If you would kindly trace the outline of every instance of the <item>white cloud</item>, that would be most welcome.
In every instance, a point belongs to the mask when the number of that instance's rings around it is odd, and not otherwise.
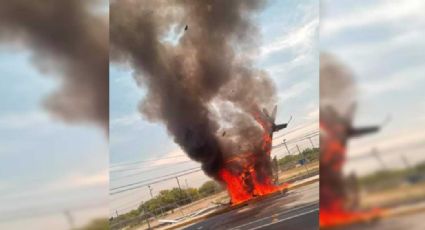
[[[153,157],[139,163],[132,164],[128,165],[129,164],[121,164],[111,165],[112,170],[110,171],[115,172],[116,172],[128,169],[128,168],[132,168],[136,169],[138,168],[142,169],[147,168],[150,170],[164,166],[168,165],[172,165],[184,162],[191,161],[196,162],[192,160],[179,148],[178,148],[158,157],[152,153]],[[145,164],[148,162],[150,164]]]
[[[151,165],[153,167],[157,167],[167,165],[172,165],[178,163],[189,161],[193,161],[179,148],[169,152],[162,157],[161,158],[161,159],[153,161]]]
[[[313,44],[318,26],[318,18],[314,18],[306,23],[300,27],[296,27],[291,31],[283,35],[270,44],[265,45],[261,47],[261,57],[266,57],[274,53],[279,52],[291,48],[297,48],[303,50],[309,49]]]
[[[350,13],[345,13],[335,17],[331,17],[325,13],[324,17],[322,17],[321,26],[321,36],[332,36],[344,30],[356,27],[360,28],[367,25],[382,23],[396,23],[408,18],[413,19],[411,23],[422,23],[424,19],[423,14],[423,10],[425,7],[425,1],[419,0],[407,0],[405,1],[383,1],[379,4],[374,4],[373,8],[366,5],[367,9],[360,9],[354,10],[350,9]],[[333,4],[330,0],[327,5]]]
[[[269,73],[272,77],[278,78],[283,75],[286,77],[290,77],[294,75],[288,75],[286,74],[297,67],[304,66],[307,64],[312,54],[302,53],[298,55],[293,59],[288,62],[284,63],[279,63],[275,65],[271,66],[265,68]]]
[[[69,174],[64,177],[57,178],[53,181],[47,183],[41,184],[37,181],[37,186],[30,184],[28,185],[30,189],[21,189],[17,192],[12,193],[7,195],[2,194],[2,199],[8,199],[6,200],[17,199],[21,200],[24,199],[33,199],[37,197],[56,196],[59,194],[65,193],[71,191],[103,186],[107,188],[109,181],[109,173],[106,169],[91,174],[73,173]],[[13,189],[12,185],[7,187]]]
[[[309,113],[308,111],[306,118],[309,119],[316,119],[316,121],[319,117],[319,108],[314,108],[316,109],[312,109]]]
[[[311,84],[307,81],[301,81],[303,82],[299,82],[293,85],[287,89],[283,89],[278,95],[280,104],[281,103],[284,102],[292,98],[298,97],[299,96],[305,92],[307,90],[311,88]]]
[[[380,77],[380,80],[370,81],[362,81],[360,85],[361,92],[364,92],[367,97],[371,96],[375,96],[378,94],[387,93],[391,93],[395,91],[406,91],[413,87],[415,87],[419,81],[424,80],[424,76],[425,68],[422,66],[415,66],[415,67],[400,71],[390,76],[386,77]]]
[[[105,169],[92,174],[88,174],[74,173],[69,175],[63,179],[60,180],[60,182],[53,183],[50,188],[53,189],[76,189],[90,187],[100,186],[104,186],[108,185],[109,181],[109,173],[108,169]]]

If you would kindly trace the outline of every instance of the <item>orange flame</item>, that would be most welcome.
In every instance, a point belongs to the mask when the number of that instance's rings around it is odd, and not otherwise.
[[[233,205],[238,204],[243,202],[252,198],[252,194],[248,193],[245,189],[243,180],[241,177],[233,175],[230,171],[223,168],[219,173],[222,180],[226,183],[227,189],[231,198],[231,201]]]
[[[226,184],[231,200],[232,205],[236,205],[251,199],[255,197],[270,194],[279,191],[284,190],[288,186],[287,184],[279,185],[274,185],[270,177],[266,177],[262,180],[260,180],[256,171],[251,168],[248,171],[241,174],[234,174],[230,169],[222,168],[219,173],[219,174],[222,179]]]
[[[361,211],[356,212],[354,211],[350,212],[350,211],[341,210],[337,211],[337,210],[332,211],[320,209],[320,218],[319,220],[320,224],[320,228],[329,228],[334,227],[354,224],[356,223],[369,222],[378,218],[383,215],[383,211],[377,208],[369,211]]]
[[[263,127],[264,131],[262,138],[261,149],[260,153],[251,153],[251,152],[239,154],[225,162],[225,166],[219,171],[219,176],[226,185],[231,201],[232,205],[239,204],[255,197],[269,194],[286,189],[288,185],[287,184],[279,185],[275,185],[272,180],[270,173],[267,170],[261,169],[265,167],[255,167],[260,164],[270,160],[270,156],[272,143],[271,129],[270,124],[262,119],[259,113],[254,113],[254,117],[259,124]]]

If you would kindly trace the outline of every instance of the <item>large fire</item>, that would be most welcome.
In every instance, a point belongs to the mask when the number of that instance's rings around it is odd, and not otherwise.
[[[270,164],[270,158],[272,143],[272,139],[271,124],[263,119],[259,113],[254,113],[254,117],[256,120],[262,127],[264,131],[259,150],[252,152],[241,153],[229,159],[225,162],[224,167],[220,169],[219,176],[226,185],[226,187],[230,196],[232,205],[235,205],[251,199],[255,197],[269,194],[286,189],[288,184],[279,185],[275,185],[272,179],[272,174]]]
[[[383,213],[382,209],[363,210],[359,210],[358,207],[350,207],[349,204],[348,191],[342,170],[346,160],[346,147],[347,141],[350,137],[350,130],[348,130],[346,124],[342,123],[337,117],[326,117],[321,115],[320,127],[321,131],[320,140],[321,144],[320,165],[320,215],[319,220],[320,224],[320,228],[329,228],[363,222],[367,222],[379,218]]]
[[[270,194],[287,188],[287,184],[279,185],[275,185],[273,182],[269,172],[265,170],[260,169],[265,166],[259,164],[259,159],[253,154],[240,154],[244,157],[236,157],[227,162],[227,166],[221,169],[219,173],[220,178],[225,182],[228,191],[231,198],[231,202],[233,205],[238,204],[258,196]]]
[[[350,211],[343,209],[327,210],[320,208],[320,228],[329,228],[365,222],[369,222],[378,218],[383,214],[383,210],[376,208],[371,210],[365,211]]]

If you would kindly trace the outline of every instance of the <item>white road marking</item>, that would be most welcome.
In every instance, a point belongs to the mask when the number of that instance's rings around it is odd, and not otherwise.
[[[276,224],[277,223],[292,219],[297,217],[301,216],[317,211],[319,211],[319,209],[315,209],[304,213],[299,214],[289,217],[285,218],[273,223],[265,224],[248,230],[253,230],[260,229],[264,227],[265,227]]]
[[[237,230],[248,225],[265,220],[266,219],[270,218],[270,216],[266,216],[268,217],[264,217],[251,222],[246,223],[230,229],[231,230]],[[295,209],[286,210],[282,212],[274,214],[277,215],[278,215],[286,213],[300,210],[314,205],[309,204]],[[319,209],[316,209],[313,211],[317,210]],[[279,220],[278,222],[280,222]]]

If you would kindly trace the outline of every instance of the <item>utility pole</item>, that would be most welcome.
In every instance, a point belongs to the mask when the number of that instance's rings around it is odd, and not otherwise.
[[[311,144],[313,149],[315,148],[315,147],[312,141],[311,137],[306,137],[309,139],[310,143]]]
[[[388,169],[386,165],[380,156],[376,148],[373,148],[372,151],[372,155],[374,155],[377,160],[381,165],[381,167],[385,170],[387,170]]]
[[[175,177],[180,191],[181,195],[183,195],[183,191],[182,191],[180,183],[178,177],[177,176]],[[182,208],[181,207],[180,205],[179,208],[183,216],[185,216],[185,215]]]
[[[300,155],[302,154],[299,148],[298,144],[296,144],[297,149]]]
[[[287,151],[288,155],[290,155],[290,152],[287,145],[286,140],[287,139],[283,139],[283,143]]]
[[[182,191],[179,181],[178,177],[175,177],[180,191],[182,194]]]

